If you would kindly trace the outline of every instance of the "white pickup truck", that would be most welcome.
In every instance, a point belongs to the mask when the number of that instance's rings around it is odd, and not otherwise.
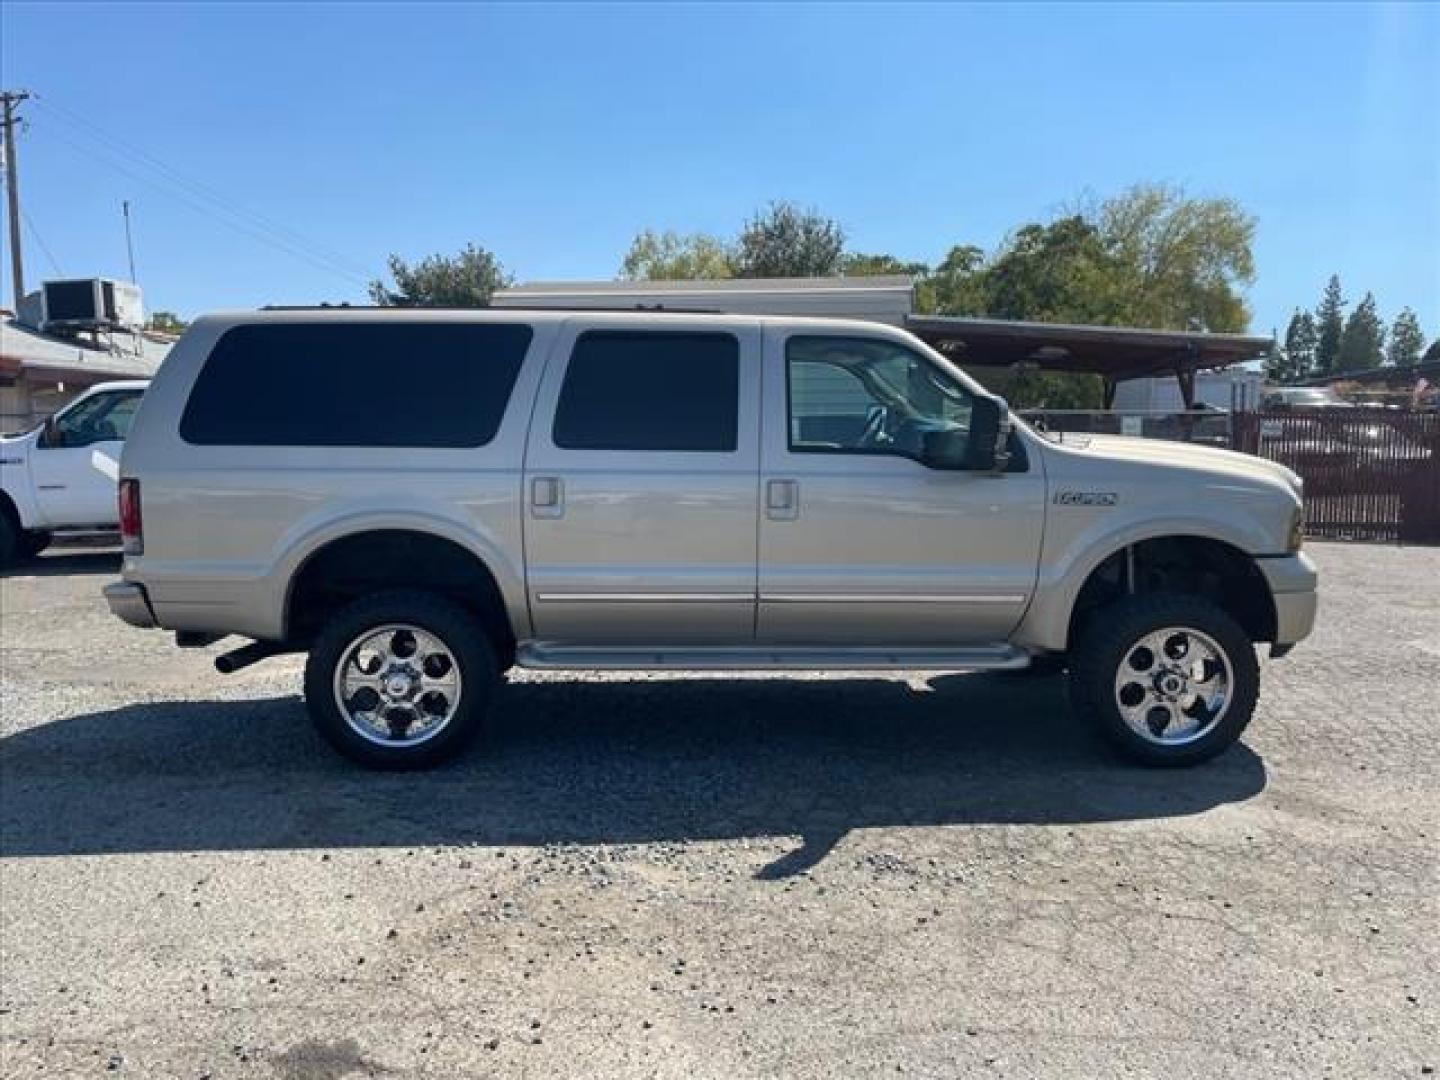
[[[0,566],[10,566],[42,551],[55,535],[113,532],[118,528],[116,489],[122,448],[148,381],[137,380],[97,384],[39,426],[18,435],[0,437]]]

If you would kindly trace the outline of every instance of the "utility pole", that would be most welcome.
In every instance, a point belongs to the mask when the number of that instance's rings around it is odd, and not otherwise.
[[[127,199],[122,202],[129,269],[129,280],[133,283],[137,283],[132,239],[131,234],[131,226],[130,207]]]
[[[15,304],[17,311],[24,294],[23,267],[20,229],[21,223],[18,187],[18,167],[16,143],[14,128],[16,107],[31,96],[27,91],[0,92],[0,104],[3,108],[3,128],[11,260],[14,286]]]

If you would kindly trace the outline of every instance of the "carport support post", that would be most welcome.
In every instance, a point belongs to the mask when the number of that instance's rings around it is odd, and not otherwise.
[[[1103,407],[1105,411],[1110,411],[1113,407],[1117,384],[1115,379],[1105,375],[1102,380]]]
[[[1188,410],[1192,408],[1194,403],[1195,383],[1195,373],[1193,369],[1185,369],[1177,368],[1176,373],[1184,408]]]

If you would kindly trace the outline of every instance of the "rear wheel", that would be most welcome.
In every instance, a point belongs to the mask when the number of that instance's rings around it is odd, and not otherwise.
[[[23,533],[19,542],[20,557],[24,559],[33,558],[49,547],[52,541],[52,535],[49,531],[37,530],[30,530]]]
[[[1154,765],[1186,765],[1208,760],[1234,744],[1249,723],[1258,697],[1259,677],[1254,645],[1230,615],[1208,601],[1190,596],[1158,594],[1132,597],[1117,602],[1087,624],[1071,660],[1071,698],[1077,713],[1093,724],[1106,740],[1131,759]]]
[[[359,763],[375,768],[400,769],[429,767],[456,755],[477,735],[500,676],[493,649],[475,615],[444,597],[424,592],[396,591],[367,596],[342,609],[326,624],[312,646],[305,673],[306,702],[317,729],[337,750]]]

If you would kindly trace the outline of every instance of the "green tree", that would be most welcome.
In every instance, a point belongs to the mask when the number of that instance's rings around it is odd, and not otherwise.
[[[958,245],[951,248],[944,259],[929,276],[917,284],[916,307],[923,313],[953,316],[983,316],[987,312],[988,301],[984,271],[986,260],[984,250],[972,245]]]
[[[1100,203],[1084,206],[1050,221],[1028,223],[1015,230],[989,258],[974,246],[956,247],[919,290],[922,302],[938,313],[1017,319],[1228,331],[1245,330],[1250,316],[1242,292],[1254,279],[1253,241],[1254,219],[1232,199],[1191,199],[1181,189],[1154,184],[1137,186]]]
[[[620,275],[623,279],[633,281],[668,280],[707,280],[734,277],[734,254],[729,244],[704,232],[683,235],[671,230],[659,232],[645,228],[635,237],[623,260]]]
[[[1238,332],[1247,329],[1250,314],[1242,291],[1254,281],[1255,269],[1252,248],[1256,220],[1232,198],[1189,198],[1183,189],[1162,184],[1141,184],[1107,200],[1088,217],[1111,261],[1092,306],[1115,305],[1107,321],[1161,328]]]
[[[1396,316],[1391,327],[1386,358],[1388,363],[1395,366],[1406,367],[1415,365],[1419,360],[1425,348],[1426,341],[1414,311],[1407,307]]]
[[[907,262],[889,254],[872,254],[853,253],[842,256],[840,270],[843,275],[854,277],[900,275],[922,278],[929,274],[929,266],[922,262]]]
[[[1376,310],[1376,304],[1372,294],[1367,293],[1351,314],[1345,324],[1336,363],[1336,371],[1356,371],[1380,366],[1383,360],[1383,350],[1385,330]]]
[[[1317,375],[1329,374],[1336,369],[1344,328],[1344,309],[1347,303],[1343,296],[1338,275],[1332,275],[1327,284],[1315,315],[1318,333],[1314,370]]]
[[[413,265],[396,255],[391,255],[388,264],[394,283],[393,289],[378,279],[370,284],[369,290],[372,300],[381,306],[474,308],[487,306],[494,292],[509,285],[512,280],[496,257],[488,251],[470,243],[455,257],[432,255]]]
[[[1287,328],[1282,349],[1272,351],[1265,363],[1266,376],[1274,382],[1288,382],[1307,377],[1314,369],[1318,335],[1315,319],[1311,313],[1297,308],[1294,312]]]
[[[788,202],[772,202],[767,208],[756,213],[745,223],[736,246],[735,276],[747,278],[832,276],[840,272],[845,239],[844,230],[836,221]]]
[[[149,330],[167,334],[177,335],[182,333],[188,328],[189,323],[170,311],[154,311],[151,316],[146,328]]]
[[[984,270],[980,285],[984,298],[984,315],[1002,319],[1110,324],[1122,321],[1123,306],[1117,292],[1120,271],[1095,226],[1077,214],[1046,224],[1028,224],[1017,230]]]

